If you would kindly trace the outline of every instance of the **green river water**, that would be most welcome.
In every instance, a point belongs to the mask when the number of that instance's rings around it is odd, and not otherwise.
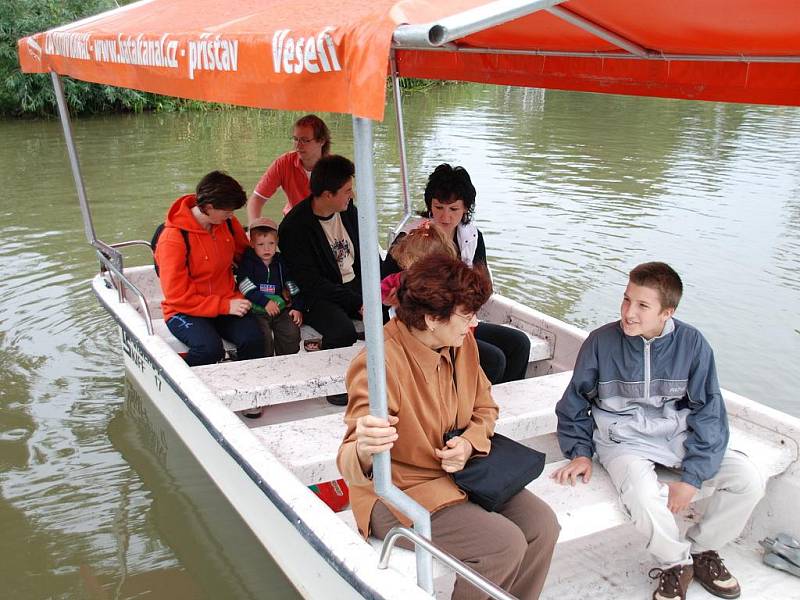
[[[642,260],[667,260],[683,275],[686,293],[676,316],[699,326],[714,347],[722,386],[799,417],[794,381],[800,379],[800,110],[795,108],[687,102],[469,85],[448,85],[409,95],[405,103],[411,190],[418,206],[427,173],[444,160],[467,167],[478,190],[476,221],[483,232],[496,285],[505,295],[587,329],[616,318],[627,271]],[[255,589],[270,598],[296,598],[296,594],[199,469],[186,455],[165,456],[164,446],[178,446],[146,416],[146,405],[125,379],[117,331],[91,293],[89,282],[98,267],[85,239],[60,127],[57,121],[0,121],[0,512],[0,596],[11,598],[251,598]],[[297,114],[236,110],[223,112],[108,116],[75,120],[74,128],[96,229],[106,242],[149,238],[170,203],[212,169],[225,168],[250,191],[270,161],[290,146],[291,125]],[[403,211],[393,116],[388,110],[385,123],[377,126],[374,153],[383,238]],[[333,131],[334,151],[352,156],[351,119],[338,115],[323,115]],[[214,524],[227,532],[224,540],[216,537],[198,506],[214,506]],[[266,214],[278,219],[283,198],[268,202]],[[144,251],[133,250],[128,265],[150,261]]]

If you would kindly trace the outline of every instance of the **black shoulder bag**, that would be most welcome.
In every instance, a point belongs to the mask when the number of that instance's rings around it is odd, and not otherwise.
[[[471,501],[491,512],[495,512],[529,483],[538,477],[544,469],[546,455],[495,432],[491,439],[491,449],[487,455],[474,457],[468,460],[463,469],[452,474],[454,481],[468,496]],[[444,436],[445,442],[451,438],[463,434],[465,428],[448,431]],[[455,353],[451,347],[451,356],[454,384],[457,388],[455,373]]]

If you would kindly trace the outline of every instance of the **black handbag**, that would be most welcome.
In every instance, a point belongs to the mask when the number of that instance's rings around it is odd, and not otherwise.
[[[541,474],[544,468],[546,455],[495,432],[491,439],[491,449],[487,455],[473,457],[469,459],[462,470],[452,474],[454,481],[468,496],[471,501],[491,512],[495,512]],[[454,385],[457,391],[457,381],[455,369],[455,351],[450,347],[450,353]],[[453,430],[444,434],[444,442],[463,433],[465,428]]]
[[[488,455],[474,457],[468,460],[463,469],[452,474],[454,481],[468,496],[471,501],[491,512],[495,512],[541,474],[544,468],[546,455],[500,434],[495,434],[491,439],[491,449]],[[444,441],[463,433],[465,429],[456,429],[445,434]]]

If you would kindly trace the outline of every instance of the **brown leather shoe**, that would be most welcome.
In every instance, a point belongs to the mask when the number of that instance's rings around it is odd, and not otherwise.
[[[693,569],[692,565],[678,565],[667,569],[655,568],[650,570],[649,575],[650,579],[659,579],[659,584],[652,596],[652,600],[685,600],[686,596],[686,591],[693,576]]]
[[[695,579],[710,593],[721,598],[731,599],[738,598],[741,593],[740,585],[736,579],[725,566],[722,558],[714,551],[707,551],[699,554],[692,554]]]

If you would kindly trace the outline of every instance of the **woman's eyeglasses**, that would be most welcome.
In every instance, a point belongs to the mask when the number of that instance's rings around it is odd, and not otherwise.
[[[305,145],[315,140],[313,138],[300,137],[292,136],[291,140],[292,138],[293,143],[297,144],[301,144]]]
[[[458,312],[453,312],[452,315],[456,316],[463,320],[467,325],[476,325],[478,321],[476,312],[470,313],[466,315],[459,314]]]

